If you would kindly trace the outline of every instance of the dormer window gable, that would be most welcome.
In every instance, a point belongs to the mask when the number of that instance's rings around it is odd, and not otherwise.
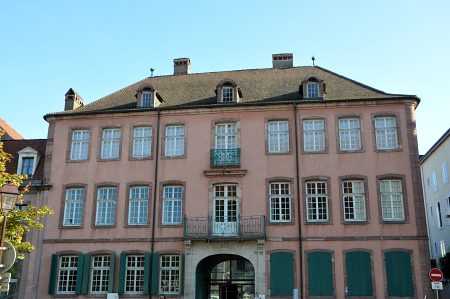
[[[231,79],[224,79],[218,83],[216,87],[217,101],[219,103],[235,103],[239,102],[242,97],[242,94],[240,89],[236,83],[236,82]]]
[[[39,162],[40,156],[38,152],[32,148],[31,147],[27,147],[18,152],[19,156],[17,170],[17,174],[22,175],[27,175],[28,179],[32,178]]]
[[[138,108],[147,108],[158,107],[163,101],[161,97],[157,92],[155,88],[150,84],[145,84],[141,86],[140,86],[136,93],[137,105]]]
[[[319,77],[315,75],[309,75],[304,78],[299,87],[299,91],[303,98],[306,99],[323,99],[326,92],[326,86],[324,80]]]

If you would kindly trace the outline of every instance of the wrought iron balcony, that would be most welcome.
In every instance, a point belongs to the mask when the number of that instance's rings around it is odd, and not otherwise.
[[[210,159],[211,167],[224,166],[239,166],[240,164],[240,149],[238,148],[236,149],[212,149],[210,153]]]
[[[227,219],[216,217],[189,217],[185,216],[184,227],[184,235],[186,239],[221,239],[225,238],[230,239],[258,239],[265,238],[265,216],[255,216],[239,217],[232,219]]]

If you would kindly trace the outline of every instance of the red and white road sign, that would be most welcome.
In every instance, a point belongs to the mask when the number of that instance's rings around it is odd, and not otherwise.
[[[437,268],[434,268],[429,271],[429,278],[433,281],[439,282],[440,281],[443,279],[443,274],[441,270]]]

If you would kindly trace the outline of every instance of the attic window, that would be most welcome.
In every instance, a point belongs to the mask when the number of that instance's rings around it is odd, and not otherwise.
[[[242,94],[239,88],[236,83],[236,82],[231,79],[227,78],[219,82],[216,87],[217,101],[217,102],[228,103],[234,103],[239,102],[240,98],[242,98]]]
[[[233,92],[233,87],[223,87],[222,90],[222,102],[232,102],[234,101]]]
[[[325,89],[326,86],[324,80],[320,78],[315,75],[309,75],[305,77],[301,83],[299,90],[304,99],[324,99]]]
[[[17,174],[22,175],[27,175],[28,179],[32,178],[36,169],[40,157],[38,152],[32,148],[28,147],[18,152],[19,155],[17,171]]]
[[[307,91],[306,96],[308,98],[318,98],[319,96],[319,86],[318,82],[308,82],[306,86]]]
[[[142,92],[141,101],[141,107],[151,107],[152,105],[152,92],[150,91],[144,91]]]
[[[158,105],[163,102],[163,100],[156,90],[151,84],[147,83],[143,85],[137,90],[135,97],[137,98],[137,107],[142,108],[148,108],[160,106]]]

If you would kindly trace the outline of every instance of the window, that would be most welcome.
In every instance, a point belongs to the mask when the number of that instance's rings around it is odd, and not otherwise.
[[[160,293],[169,294],[176,294],[180,292],[180,267],[181,269],[180,256],[178,255],[162,255],[160,262]]]
[[[436,206],[437,206],[436,212],[437,214],[437,220],[438,228],[442,228],[443,226],[441,211],[441,207],[439,201]]]
[[[432,174],[433,188],[434,192],[438,192],[439,188],[438,187],[438,182],[437,175],[435,171],[434,170]]]
[[[213,223],[214,221],[213,232],[214,235],[229,236],[237,236],[239,228],[238,225],[238,208],[237,185],[225,184],[215,185],[214,188],[213,198],[214,210],[214,216]]]
[[[395,117],[375,117],[375,129],[376,141],[377,149],[383,150],[398,149],[398,143],[397,130],[396,121]]]
[[[294,258],[293,253],[289,252],[275,252],[270,254],[270,292],[271,296],[292,296],[292,290],[294,287]]]
[[[343,201],[344,211],[344,221],[366,221],[366,211],[365,198],[364,181],[358,180],[355,181],[350,180],[342,182]]]
[[[111,261],[110,255],[96,255],[91,257],[90,281],[90,293],[95,294],[103,294],[109,292],[110,267]]]
[[[360,122],[358,118],[347,118],[345,119],[339,119],[339,136],[340,150],[345,151],[360,150],[361,148]]]
[[[79,256],[60,256],[59,259],[58,273],[57,278],[58,278],[57,283],[57,294],[75,294],[77,286],[77,274],[78,262]]]
[[[144,275],[145,255],[127,255],[126,259],[125,280],[125,294],[144,294]]]
[[[381,180],[380,183],[381,205],[382,211],[382,219],[385,221],[404,221],[405,219],[403,203],[402,183],[401,180]]]
[[[151,107],[152,105],[152,92],[148,91],[144,91],[143,93],[142,91],[141,102],[141,107]]]
[[[30,178],[33,176],[34,168],[34,158],[32,157],[26,157],[22,158],[22,165],[21,174],[27,175],[29,179]]]
[[[237,136],[236,123],[219,123],[215,125],[215,145],[216,149],[236,149],[237,147]]]
[[[115,221],[116,199],[116,187],[102,187],[98,189],[97,199],[96,214],[96,218],[95,225],[99,226],[103,226],[114,225]]]
[[[325,150],[325,139],[324,120],[304,120],[303,123],[304,145],[304,152],[316,152]]]
[[[307,254],[307,264],[308,284],[307,288],[309,292],[309,296],[330,296],[330,297],[334,295],[333,280],[333,261],[332,256],[330,252],[321,252],[312,252]]]
[[[307,216],[307,222],[324,222],[328,221],[328,202],[327,187],[327,183],[322,181],[318,181],[314,182],[306,182],[306,194]]]
[[[440,245],[441,257],[444,257],[446,254],[446,249],[445,240],[440,240]]]
[[[269,153],[284,153],[289,152],[289,134],[288,121],[269,121],[268,124],[268,139]]]
[[[319,83],[317,82],[308,82],[306,86],[306,98],[317,98],[320,96],[319,93]]]
[[[185,129],[184,125],[171,125],[166,127],[165,148],[165,156],[171,157],[176,156],[183,156],[184,154]]]
[[[101,155],[101,159],[118,159],[119,157],[120,142],[121,134],[120,129],[104,129],[103,132],[102,136]]]
[[[84,188],[71,188],[66,190],[65,201],[64,213],[63,226],[82,226],[83,217],[84,201],[85,192]]]
[[[183,188],[180,186],[165,186],[163,189],[163,217],[162,224],[181,224],[182,220],[182,204]]]
[[[129,201],[129,208],[128,225],[143,225],[147,224],[148,220],[148,208],[149,188],[145,186],[136,186],[130,188]]]
[[[222,102],[234,102],[234,94],[233,96],[234,88],[232,87],[223,87],[222,90]]]
[[[90,134],[89,130],[75,130],[73,131],[72,132],[71,149],[70,156],[70,160],[76,161],[81,160],[88,160],[89,142]]]
[[[442,176],[443,184],[447,184],[448,182],[448,174],[446,161],[443,161],[441,167],[442,172]]]
[[[287,222],[291,221],[291,202],[290,183],[281,182],[279,183],[270,183],[270,222]]]
[[[151,156],[152,144],[152,128],[150,127],[137,127],[133,129],[133,142],[132,157],[135,158],[144,158],[149,157]]]

